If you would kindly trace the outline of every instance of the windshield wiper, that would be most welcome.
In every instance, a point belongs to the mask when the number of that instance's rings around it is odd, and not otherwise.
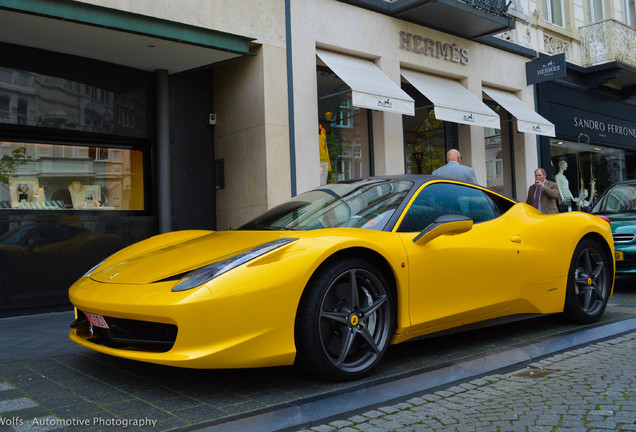
[[[301,230],[303,229],[297,228],[282,227],[269,225],[253,224],[255,225],[245,225],[239,228],[239,230],[261,230],[284,231],[292,231]]]

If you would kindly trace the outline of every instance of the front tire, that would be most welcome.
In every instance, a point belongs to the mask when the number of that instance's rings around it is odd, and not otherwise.
[[[604,312],[611,290],[613,265],[612,260],[597,241],[586,239],[578,244],[574,252],[569,271],[564,311],[563,315],[570,321],[581,324],[587,324],[596,322]]]
[[[388,348],[395,326],[393,299],[389,285],[381,273],[365,260],[350,258],[341,262],[333,261],[320,268],[307,285],[299,306],[296,322],[296,330],[297,364],[309,372],[333,380],[343,381],[359,378],[369,373],[380,361]]]

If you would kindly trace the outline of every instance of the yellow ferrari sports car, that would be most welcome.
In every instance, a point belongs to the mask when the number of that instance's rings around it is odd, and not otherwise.
[[[580,211],[549,216],[524,203],[519,203],[481,187],[432,176],[404,175],[371,178],[326,185],[295,197],[234,231],[179,231],[159,235],[129,246],[106,259],[73,284],[68,293],[77,314],[69,337],[80,345],[110,355],[147,362],[190,368],[234,368],[297,365],[312,373],[336,380],[356,379],[374,370],[391,344],[452,329],[556,313],[580,324],[599,320],[613,291],[615,261],[609,221]]]

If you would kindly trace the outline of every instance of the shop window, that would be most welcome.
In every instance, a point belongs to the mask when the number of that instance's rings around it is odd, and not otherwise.
[[[143,157],[142,151],[127,149],[29,143],[0,142],[0,209],[33,210],[144,210]]]
[[[563,0],[542,0],[542,7],[543,19],[548,22],[561,27],[565,27],[564,12],[564,5]]]
[[[433,104],[410,84],[403,83],[402,89],[415,100],[415,116],[403,116],[405,169],[406,174],[430,174],[436,169],[446,164],[446,150],[457,146],[457,124],[438,120],[435,116]]]
[[[350,179],[366,177],[372,174],[370,153],[371,149],[369,136],[370,118],[370,110],[354,107],[351,102],[351,89],[335,74],[330,70],[322,66],[318,66],[317,74],[318,86],[318,106],[319,114],[318,143],[320,150],[320,158],[321,184],[330,183]]]
[[[494,101],[488,100],[483,101],[495,112],[500,115],[504,129],[484,128],[485,142],[486,171],[487,177],[486,186],[490,189],[506,196],[512,197],[515,195],[514,184],[512,169],[513,164],[512,159],[512,138],[510,126],[512,120],[510,114]]]
[[[588,211],[596,202],[603,192],[609,188],[613,183],[627,179],[636,168],[632,165],[636,156],[636,153],[618,149],[609,148],[587,142],[574,142],[555,139],[550,139],[550,145],[552,170],[561,195],[559,206],[559,211],[571,211],[575,210]]]
[[[436,169],[445,164],[446,147],[444,133],[444,122],[436,119],[433,108],[427,109],[416,109],[414,117],[403,117],[405,137],[405,145],[406,173],[411,174],[430,174]]]

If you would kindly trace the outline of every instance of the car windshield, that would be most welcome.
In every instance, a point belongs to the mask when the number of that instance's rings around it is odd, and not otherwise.
[[[599,201],[593,208],[591,212],[595,214],[599,213],[602,214],[615,213],[636,212],[636,183],[626,183],[624,184],[618,184],[612,187],[603,195]]]
[[[385,227],[389,219],[414,184],[409,181],[385,180],[372,179],[345,183],[329,184],[302,194],[281,205],[277,206],[239,228],[245,230],[261,230],[265,229],[286,230],[309,230],[322,228],[351,227],[381,230]]]

